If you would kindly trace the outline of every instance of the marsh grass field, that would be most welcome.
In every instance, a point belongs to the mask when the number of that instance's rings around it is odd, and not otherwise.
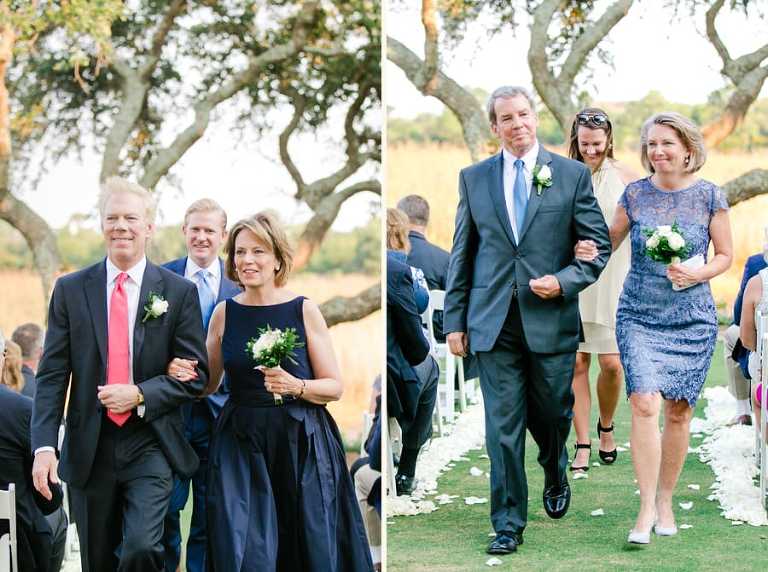
[[[429,239],[447,250],[451,248],[458,194],[457,188],[459,170],[472,163],[466,148],[448,145],[407,143],[390,146],[388,150],[386,206],[395,206],[399,199],[409,194],[420,194],[429,201],[431,209],[430,224],[427,235]],[[733,235],[735,255],[731,269],[711,282],[714,297],[717,303],[730,309],[737,294],[745,261],[751,255],[761,251],[763,242],[763,228],[768,222],[768,196],[761,196],[739,204],[731,209],[730,217]],[[768,162],[768,151],[764,150],[754,153],[722,153],[715,151],[710,152],[706,163],[700,173],[701,177],[720,185],[751,169],[765,166]],[[638,173],[643,173],[638,152],[625,150],[617,152],[617,159],[632,167]],[[565,154],[564,149],[553,149],[556,153]]]
[[[347,445],[359,443],[362,426],[362,412],[368,407],[373,379],[380,372],[384,349],[384,329],[382,313],[379,311],[359,321],[336,325],[330,330],[345,385],[344,397],[338,402],[329,405],[329,409],[339,425]],[[15,270],[0,270],[0,329],[9,337],[14,328],[25,322],[44,323],[46,312],[41,284],[36,274],[31,271]],[[378,277],[360,274],[331,275],[297,274],[289,279],[288,288],[321,303],[336,295],[351,296],[376,282]]]

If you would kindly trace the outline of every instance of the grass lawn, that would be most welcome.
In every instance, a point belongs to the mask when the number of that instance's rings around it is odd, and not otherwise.
[[[536,461],[537,447],[529,435],[526,445],[526,463],[530,495],[528,523],[525,533],[525,543],[516,554],[500,557],[504,563],[495,569],[592,571],[599,570],[768,570],[768,527],[734,526],[720,515],[717,504],[706,500],[713,477],[712,471],[693,454],[688,455],[675,496],[677,525],[687,523],[693,527],[679,532],[678,536],[665,538],[653,537],[648,547],[636,547],[626,543],[628,531],[633,525],[639,503],[629,451],[621,453],[613,466],[590,467],[589,479],[571,480],[573,495],[569,512],[562,520],[554,521],[546,516],[542,504],[543,472]],[[387,569],[391,571],[468,571],[489,569],[484,563],[491,557],[485,553],[490,531],[489,504],[465,505],[462,498],[469,496],[489,497],[488,482],[486,476],[472,477],[468,471],[473,465],[489,472],[489,460],[480,457],[484,450],[476,450],[467,455],[471,460],[459,462],[439,479],[439,493],[460,495],[453,504],[443,505],[431,514],[388,518]],[[630,412],[628,402],[622,398],[617,412],[616,436],[619,446],[629,440]],[[726,383],[722,346],[718,344],[707,382],[708,386]],[[676,505],[683,501],[694,501],[693,509],[685,512]],[[697,404],[696,416],[702,416],[706,402],[702,397]],[[593,452],[591,462],[597,461],[597,438],[593,435]],[[593,370],[593,418],[597,410],[594,389],[596,374]],[[589,514],[600,507],[605,511],[605,516],[593,517]],[[686,485],[695,483],[702,487],[699,491],[689,490]],[[572,456],[574,435],[572,430],[568,453]],[[691,446],[696,448],[702,439],[692,438]]]

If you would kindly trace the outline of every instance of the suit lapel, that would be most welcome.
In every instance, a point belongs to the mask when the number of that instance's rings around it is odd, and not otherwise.
[[[521,244],[525,235],[543,200],[544,193],[551,191],[552,187],[543,189],[541,194],[538,193],[536,184],[532,183],[531,191],[522,230],[519,234]],[[542,146],[540,146],[538,155],[536,165],[549,165],[551,162],[551,154]]]
[[[515,247],[517,246],[512,229],[508,213],[504,194],[503,175],[503,154],[500,152],[492,161],[489,171],[487,183],[489,188],[489,192],[501,225],[511,244]]]
[[[102,360],[102,364],[106,367],[107,361],[107,350],[106,346],[107,334],[107,307],[106,292],[107,288],[106,281],[107,277],[106,268],[106,261],[104,261],[95,267],[85,281],[85,295],[92,322],[97,345]]]
[[[156,266],[147,260],[140,293],[134,327],[133,352],[133,370],[134,382],[138,383],[141,378],[139,375],[141,370],[139,366],[145,335],[145,323],[142,321],[145,313],[144,307],[147,303],[150,292],[163,296],[163,292],[164,282],[160,272]]]

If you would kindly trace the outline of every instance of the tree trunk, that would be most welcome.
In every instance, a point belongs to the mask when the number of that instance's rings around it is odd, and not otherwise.
[[[382,308],[381,307],[381,284],[377,283],[355,296],[350,298],[342,297],[335,297],[320,305],[320,309],[329,327],[344,322],[359,320]]]

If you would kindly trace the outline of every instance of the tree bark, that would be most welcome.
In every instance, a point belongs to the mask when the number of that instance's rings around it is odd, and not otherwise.
[[[723,63],[721,73],[733,83],[735,90],[722,112],[717,118],[702,128],[705,144],[709,147],[715,147],[727,138],[743,121],[750,107],[758,97],[768,76],[768,64],[761,65],[768,57],[768,44],[750,53],[744,55],[734,60],[720,37],[716,27],[716,19],[724,4],[724,0],[718,0],[706,11],[706,29],[707,37],[719,55]]]
[[[324,317],[328,326],[331,327],[339,323],[359,320],[367,316],[376,311],[381,309],[381,285],[377,283],[355,296],[350,298],[337,296],[327,301],[320,305],[320,310]]]
[[[476,162],[484,158],[488,150],[488,142],[491,136],[488,119],[480,104],[472,94],[444,73],[438,69],[434,86],[429,92],[425,92],[425,62],[403,44],[392,37],[387,38],[387,57],[401,69],[416,88],[426,95],[434,96],[453,112],[461,124],[464,139],[473,161]]]
[[[568,133],[576,105],[573,99],[573,90],[576,77],[583,67],[589,55],[597,46],[626,15],[633,4],[633,0],[618,0],[607,9],[600,18],[591,24],[574,40],[569,53],[557,76],[551,63],[548,58],[547,48],[551,40],[548,31],[553,19],[561,4],[561,0],[545,0],[534,11],[528,55],[528,60],[535,88],[545,105],[553,114],[565,133]]]
[[[733,206],[741,202],[763,194],[768,193],[768,170],[764,169],[753,169],[728,182],[723,186],[723,190],[726,195],[729,205]]]

